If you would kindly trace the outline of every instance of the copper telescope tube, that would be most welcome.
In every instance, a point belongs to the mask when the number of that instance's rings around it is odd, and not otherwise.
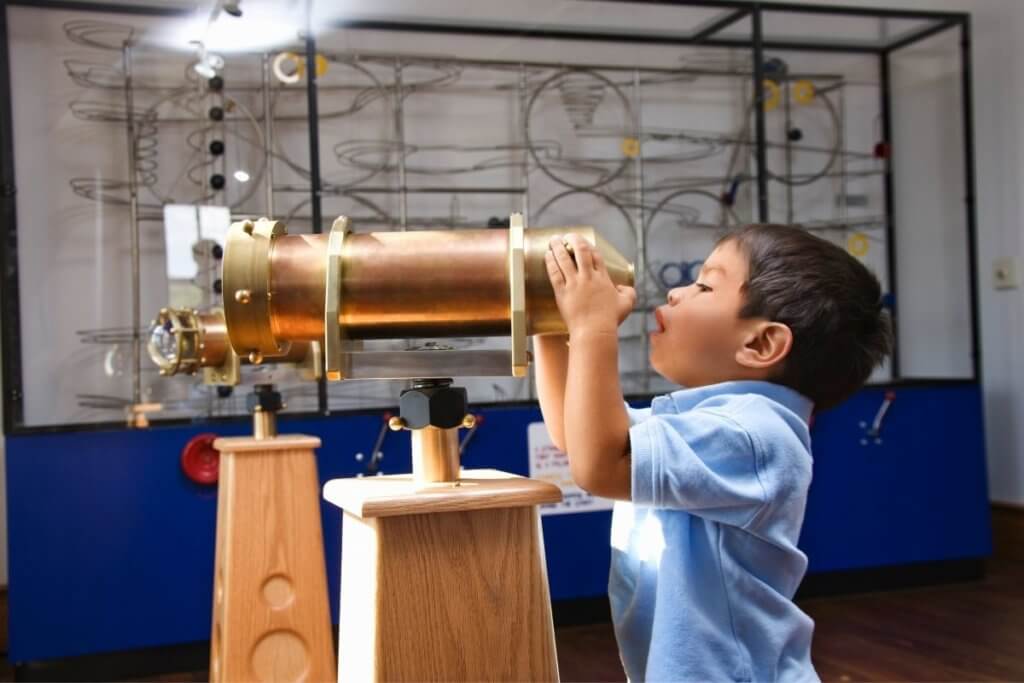
[[[347,234],[342,244],[338,322],[348,340],[466,336],[507,336],[511,327],[509,233],[505,228]],[[241,353],[258,348],[269,356],[286,342],[323,340],[328,235],[290,235],[264,227],[265,241],[262,252],[244,243],[238,250],[232,249],[233,241],[244,238],[233,225],[224,262],[225,306],[233,346]],[[524,246],[527,335],[566,332],[556,307],[544,260],[552,236],[575,232],[586,238],[602,255],[614,283],[633,285],[633,266],[590,227],[562,227],[525,230]],[[243,260],[258,260],[263,253],[266,271],[251,275],[260,265]],[[244,285],[255,281],[260,292]],[[243,273],[233,279],[232,271]]]
[[[198,311],[197,318],[203,341],[204,349],[198,363],[198,367],[214,367],[222,365],[225,361],[230,348],[226,322],[222,311]],[[287,352],[269,359],[276,363],[300,363],[305,360],[310,350],[310,344],[306,342],[297,342],[289,345]]]

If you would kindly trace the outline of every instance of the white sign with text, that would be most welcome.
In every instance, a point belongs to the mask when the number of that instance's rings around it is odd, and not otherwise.
[[[542,505],[540,509],[540,515],[567,514],[612,509],[614,501],[593,496],[577,486],[572,479],[567,456],[554,445],[543,422],[535,422],[528,425],[529,473],[530,478],[552,483],[558,486],[564,495],[562,503]]]

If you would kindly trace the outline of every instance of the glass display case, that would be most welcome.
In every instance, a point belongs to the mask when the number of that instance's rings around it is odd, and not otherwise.
[[[291,364],[242,365],[237,387],[206,385],[201,374],[162,376],[148,354],[154,319],[164,307],[214,311],[222,302],[220,269],[226,225],[266,215],[287,223],[289,233],[326,232],[337,215],[348,215],[356,232],[507,227],[510,213],[521,212],[528,227],[592,225],[636,266],[638,305],[621,329],[620,362],[625,393],[639,397],[672,389],[647,363],[647,332],[669,289],[691,283],[716,240],[733,226],[754,222],[795,223],[841,245],[877,273],[896,321],[898,351],[873,382],[977,378],[977,353],[968,18],[961,14],[735,2],[620,3],[589,0],[508,5],[410,2],[312,3],[310,11],[247,0],[239,18],[214,3],[212,13],[140,6],[7,4],[4,163],[3,403],[7,433],[243,415],[248,386],[273,382],[281,388],[289,412],[322,414],[393,406],[401,381],[326,382]],[[532,377],[464,378],[473,404],[532,401]],[[493,348],[500,338],[376,341],[383,348]]]

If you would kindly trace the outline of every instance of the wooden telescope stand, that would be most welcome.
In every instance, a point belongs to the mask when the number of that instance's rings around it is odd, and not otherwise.
[[[298,435],[277,436],[276,413],[281,407],[281,396],[268,385],[258,385],[248,400],[254,423],[253,437],[218,438],[213,446],[220,451],[213,620],[211,640],[210,683],[246,681],[333,681],[335,669],[326,579],[315,450],[321,443],[317,437]]]
[[[338,681],[557,681],[558,675],[550,601],[538,505],[562,500],[557,486],[493,470],[460,470],[458,428],[466,416],[466,391],[445,381],[424,382],[401,394],[401,417],[393,418],[392,428],[412,431],[413,473],[408,475],[332,480],[325,485],[324,498],[343,509],[341,592]]]

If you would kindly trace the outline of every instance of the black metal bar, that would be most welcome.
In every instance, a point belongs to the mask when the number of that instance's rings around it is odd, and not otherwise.
[[[589,30],[550,29],[535,27],[500,26],[422,21],[411,22],[403,20],[367,19],[352,19],[335,22],[332,27],[346,29],[393,31],[420,33],[441,33],[455,35],[463,35],[547,39],[567,41],[610,41],[624,43],[659,44],[673,45],[690,44],[694,42],[693,37],[685,34],[647,34],[636,32]]]
[[[893,325],[893,351],[891,357],[891,369],[893,380],[901,379],[900,351],[898,325],[899,300],[897,295],[898,287],[896,276],[896,235],[894,179],[892,169],[892,124],[890,55],[887,51],[879,56],[882,138],[881,143],[887,146],[889,153],[884,160],[885,167],[884,180],[884,191],[886,226],[886,264]]]
[[[621,43],[677,46],[694,45],[741,49],[750,47],[750,42],[739,39],[709,38],[699,40],[692,36],[682,35],[658,35],[604,31],[582,31],[471,25],[423,22],[412,23],[396,20],[352,19],[332,23],[332,28],[358,30],[374,30],[413,33],[438,33],[442,34],[560,40],[565,41],[605,41]],[[883,48],[879,45],[867,44],[819,43],[799,41],[763,41],[764,48],[781,50],[849,53],[877,53]]]
[[[749,14],[749,9],[743,8],[729,13],[724,16],[713,21],[692,35],[692,40],[696,42],[701,42],[710,38],[722,30],[741,20]]]
[[[969,15],[964,15],[961,24],[961,60],[962,98],[965,166],[965,203],[968,238],[968,265],[970,289],[973,377],[978,381],[981,377],[980,312],[978,282],[976,201],[976,173],[974,153],[974,135],[971,24]]]
[[[3,427],[6,434],[14,433],[23,423],[23,382],[21,356],[20,313],[16,196],[14,168],[14,144],[8,32],[6,8],[0,8],[0,91],[3,95],[3,102],[0,106],[0,266],[3,270],[0,298],[2,321],[2,377]]]
[[[859,54],[876,54],[882,50],[880,45],[866,44],[860,45],[852,43],[831,42],[827,43],[818,43],[798,41],[774,40],[762,40],[762,49],[784,51],[840,53]],[[713,39],[701,43],[702,46],[736,48],[750,48],[749,42],[739,40],[723,39]]]
[[[961,24],[962,19],[957,18],[939,22],[925,29],[913,33],[897,39],[885,45],[884,50],[889,52],[903,48]]]
[[[754,2],[746,0],[621,0],[632,4],[669,5],[704,7],[717,7],[750,8],[757,6],[767,12],[787,12],[809,14],[833,14],[845,16],[854,16],[877,17],[897,19],[962,19],[966,13],[960,12],[894,9],[875,7],[844,5],[799,4],[788,2]]]
[[[937,20],[950,19],[956,19],[961,20],[967,13],[961,12],[893,9],[864,6],[820,5],[774,2],[757,2],[756,5],[766,12],[779,12],[809,14],[828,14],[844,16],[860,16],[872,18]],[[651,0],[639,0],[646,3]]]
[[[766,154],[766,125],[764,107],[764,79],[763,68],[764,64],[762,15],[760,8],[755,6],[751,16],[752,22],[751,38],[753,51],[753,82],[755,125],[755,152],[757,168],[756,182],[757,186],[758,221],[764,223],[769,221],[768,186],[768,174]]]
[[[322,180],[320,170],[318,95],[316,79],[316,46],[310,23],[308,20],[305,38],[307,87],[307,112],[309,136],[311,187],[312,232],[316,234],[322,233]],[[318,409],[321,414],[328,414],[328,403],[326,379],[321,372],[318,381]],[[312,15],[311,2],[307,6],[307,20]]]
[[[438,186],[406,186],[405,191],[412,194],[522,194],[522,188],[500,187],[479,187],[457,186],[450,187]],[[351,191],[343,190],[340,194],[391,194],[395,192],[395,187],[385,187],[368,186],[357,188]],[[325,194],[333,194],[332,190],[325,190]]]
[[[176,7],[165,7],[145,5],[125,5],[110,3],[84,2],[77,2],[73,0],[4,0],[3,5],[8,6],[18,6],[52,10],[60,10],[115,13],[134,15],[175,17],[191,15],[192,9]]]

